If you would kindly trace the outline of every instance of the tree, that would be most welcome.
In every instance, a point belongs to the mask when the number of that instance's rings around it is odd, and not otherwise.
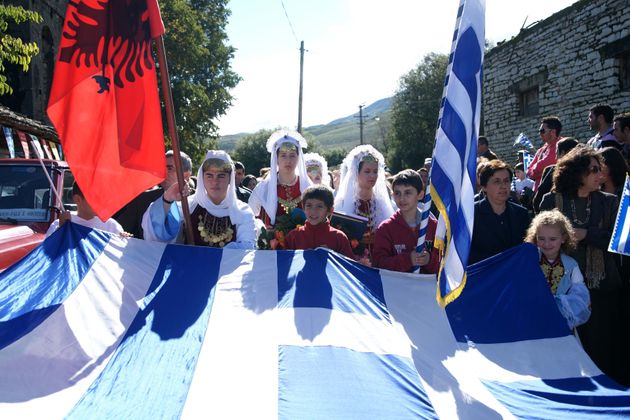
[[[178,127],[181,149],[190,155],[196,164],[202,161],[208,149],[216,148],[218,135],[214,119],[224,114],[231,104],[233,98],[229,91],[236,86],[241,78],[230,68],[235,49],[227,44],[227,34],[225,30],[230,12],[227,7],[227,0],[164,0],[160,2],[162,15],[166,29],[165,44],[173,93],[173,99]]]
[[[16,24],[20,24],[28,21],[38,23],[42,22],[42,17],[36,12],[27,10],[20,6],[4,5],[0,5],[0,95],[13,94],[13,89],[7,82],[7,78],[3,73],[6,71],[5,62],[21,66],[23,72],[27,72],[32,58],[39,53],[39,48],[35,42],[31,42],[25,43],[21,38],[13,36],[7,33],[10,21]]]
[[[253,134],[250,134],[242,138],[237,141],[233,155],[233,160],[240,161],[245,167],[248,174],[258,175],[261,168],[270,166],[270,160],[269,153],[266,148],[266,141],[275,130],[260,130]]]
[[[449,56],[443,54],[429,53],[417,67],[401,77],[398,90],[395,94],[392,109],[392,126],[389,134],[387,158],[391,170],[396,172],[408,168],[417,169],[422,166],[424,158],[431,156],[436,130],[440,104]]]
[[[326,159],[329,169],[340,165],[345,157],[347,156],[348,150],[341,148],[336,148],[327,150],[322,153],[323,157]]]

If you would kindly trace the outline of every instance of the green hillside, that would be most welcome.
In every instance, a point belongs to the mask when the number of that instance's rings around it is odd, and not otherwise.
[[[324,125],[318,125],[304,128],[304,133],[314,137],[324,150],[343,148],[348,150],[360,144],[360,131],[358,114],[354,114],[333,121]],[[365,144],[371,144],[380,149],[385,139],[390,126],[391,108],[391,98],[384,98],[364,108],[364,121],[363,138]],[[219,147],[229,152],[234,149],[238,140],[251,133],[241,133],[223,136],[219,139]]]

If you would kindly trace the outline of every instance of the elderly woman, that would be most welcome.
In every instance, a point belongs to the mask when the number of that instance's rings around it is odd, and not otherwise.
[[[622,333],[619,329],[618,320],[620,307],[619,294],[621,287],[621,280],[615,258],[607,249],[614,226],[618,202],[615,195],[599,191],[602,180],[602,156],[589,146],[579,145],[558,161],[554,174],[552,191],[546,194],[541,203],[541,210],[556,208],[571,220],[578,242],[577,249],[568,254],[577,261],[591,295],[591,303],[592,315],[588,322],[577,329],[585,350],[602,371],[614,379],[618,375],[617,369],[619,358],[618,339]]]
[[[270,174],[255,186],[248,203],[254,214],[269,228],[275,225],[277,217],[286,214],[291,214],[292,210],[298,207],[302,208],[301,195],[304,190],[312,184],[307,174],[303,158],[303,151],[307,146],[306,140],[297,132],[281,130],[272,134],[267,142],[267,149],[270,154],[271,166]]]
[[[383,155],[370,145],[362,145],[354,148],[345,158],[342,165],[340,185],[336,196],[334,209],[344,213],[362,216],[368,219],[367,228],[362,240],[369,257],[372,250],[376,228],[385,220],[395,213],[388,191],[385,176],[385,164]]]
[[[231,248],[254,249],[256,240],[254,216],[248,205],[237,200],[236,193],[234,165],[229,155],[222,151],[213,150],[208,152],[205,159],[198,172],[199,185],[195,192],[188,200],[193,227],[194,245]],[[163,196],[151,204],[143,217],[142,223],[145,239],[166,242],[183,242],[182,230],[183,220],[179,203],[172,205],[182,199],[177,182],[165,190]]]
[[[478,167],[479,181],[484,197],[474,203],[474,225],[468,264],[472,264],[490,257],[512,247],[522,243],[529,225],[530,219],[527,209],[509,200],[513,174],[509,165],[499,160],[492,160]]]

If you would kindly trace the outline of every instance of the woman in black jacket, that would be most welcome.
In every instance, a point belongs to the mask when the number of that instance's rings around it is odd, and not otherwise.
[[[510,190],[513,174],[509,165],[499,160],[493,160],[478,166],[479,181],[485,197],[475,203],[473,233],[468,264],[472,264],[492,256],[512,247],[522,243],[530,222],[530,218],[527,209],[509,200]]]

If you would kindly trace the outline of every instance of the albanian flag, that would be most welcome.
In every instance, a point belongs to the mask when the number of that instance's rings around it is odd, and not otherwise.
[[[151,52],[150,40],[164,33],[164,27],[160,17],[157,0],[70,0],[67,9],[47,112],[60,137],[67,161],[85,197],[100,219],[105,220],[140,193],[165,179],[165,160],[161,113],[155,67]]]

